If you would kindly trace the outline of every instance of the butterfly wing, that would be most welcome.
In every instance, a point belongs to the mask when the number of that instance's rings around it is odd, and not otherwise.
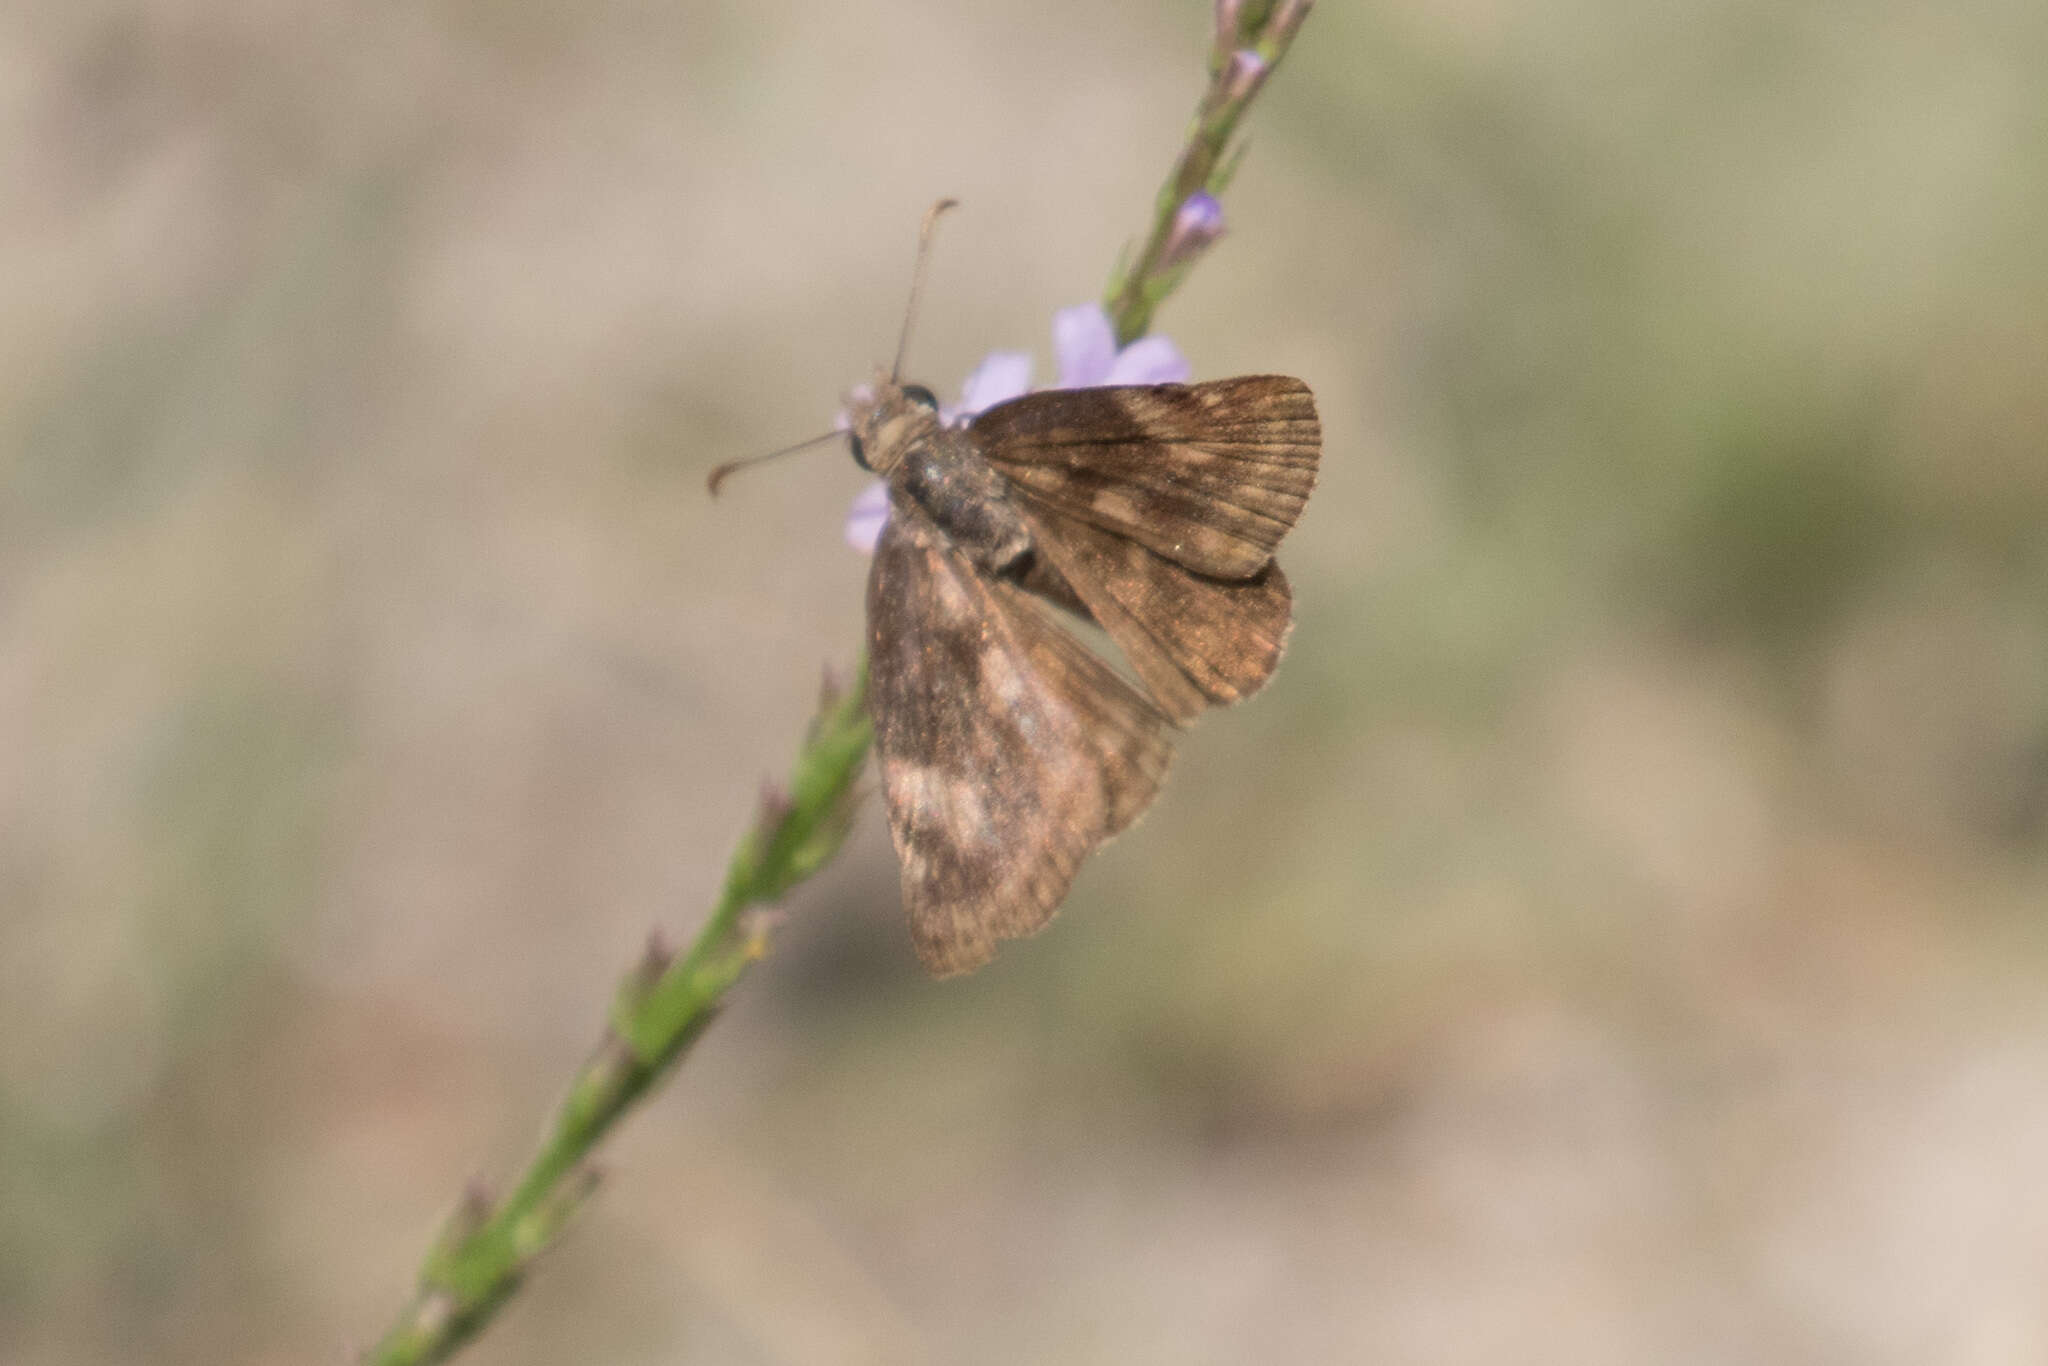
[[[869,578],[870,704],[882,784],[914,942],[921,961],[937,976],[967,971],[989,960],[999,940],[1032,934],[1052,918],[1083,858],[1149,806],[1170,761],[1172,728],[1166,716],[1038,608],[1019,587],[984,576],[956,551],[914,502],[898,496],[876,551]]]
[[[1277,667],[1291,623],[1291,592],[1284,574],[1272,560],[1249,578],[1225,579],[1198,574],[1130,539],[1027,501],[1025,511],[1037,550],[1122,651],[1158,706],[1177,722],[1187,722],[1208,707],[1238,702],[1261,688]]]
[[[981,454],[1042,509],[1132,540],[1198,574],[1225,579],[1249,578],[1265,569],[1282,537],[1294,524],[1315,484],[1321,444],[1320,426],[1312,394],[1301,380],[1283,376],[1248,376],[1196,384],[1042,391],[993,407],[976,418],[967,430]]]

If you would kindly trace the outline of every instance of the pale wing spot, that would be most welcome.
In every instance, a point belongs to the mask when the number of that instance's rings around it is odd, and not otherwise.
[[[984,793],[978,783],[968,779],[953,779],[947,793],[949,812],[948,830],[956,842],[984,846],[990,843],[994,834],[991,818]]]
[[[1127,524],[1139,521],[1139,510],[1128,494],[1120,490],[1111,489],[1100,492],[1093,499],[1092,506],[1099,514],[1115,523]]]
[[[991,816],[980,784],[927,765],[902,764],[895,767],[893,784],[909,813],[912,829],[942,831],[956,842],[989,843],[994,835]],[[905,851],[905,860],[922,872],[925,860],[914,849]]]
[[[908,763],[899,763],[893,766],[894,786],[907,806],[920,815],[934,811],[952,780],[945,774],[932,766]]]
[[[979,615],[979,607],[965,587],[950,576],[939,576],[935,581],[937,604],[947,622],[960,622]]]
[[[1017,709],[1029,696],[1029,686],[1023,671],[1007,652],[993,652],[982,660],[982,683],[1007,707]]]

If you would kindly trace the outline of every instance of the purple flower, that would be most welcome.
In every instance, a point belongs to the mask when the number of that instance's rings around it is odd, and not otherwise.
[[[1226,60],[1217,88],[1225,99],[1235,104],[1250,100],[1270,73],[1270,64],[1255,51],[1241,47]]]
[[[1173,383],[1186,382],[1191,372],[1188,363],[1171,341],[1160,335],[1145,336],[1118,350],[1112,323],[1097,303],[1061,310],[1054,318],[1054,343],[1059,365],[1059,380],[1055,388],[1076,388],[1112,385]]]
[[[1172,341],[1153,334],[1118,349],[1111,321],[1099,304],[1089,303],[1057,312],[1052,329],[1059,378],[1054,388],[1079,388],[1112,385],[1178,383],[1190,378],[1191,368]],[[964,383],[960,404],[941,408],[941,418],[949,425],[963,425],[981,411],[1030,392],[1031,354],[999,351],[986,356]],[[887,486],[878,479],[853,501],[845,526],[847,544],[865,554],[871,554],[889,515]]]
[[[941,409],[941,418],[949,425],[955,425],[990,407],[1029,392],[1032,358],[1029,352],[998,351],[989,353],[964,382],[959,404]]]
[[[1177,210],[1159,258],[1160,269],[1184,266],[1190,263],[1224,234],[1226,226],[1221,205],[1211,193],[1203,189],[1189,196]]]
[[[854,549],[870,556],[873,552],[889,516],[889,497],[886,483],[878,479],[870,482],[852,502],[845,522],[844,533],[846,541]]]

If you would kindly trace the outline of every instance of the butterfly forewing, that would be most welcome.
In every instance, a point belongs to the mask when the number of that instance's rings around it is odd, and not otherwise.
[[[914,502],[898,494],[875,554],[869,580],[870,704],[883,789],[915,946],[926,967],[939,975],[968,971],[988,960],[999,940],[1031,934],[1049,920],[1064,897],[1080,860],[1149,805],[1170,760],[1172,729],[1167,717],[1042,612],[1017,586],[987,577],[962,555]]]
[[[980,452],[1030,500],[1044,509],[1128,538],[1202,575],[1246,579],[1260,572],[1297,519],[1315,483],[1321,438],[1313,397],[1304,382],[1285,376],[1248,376],[1205,383],[1044,391],[993,407],[973,420],[968,433]]]

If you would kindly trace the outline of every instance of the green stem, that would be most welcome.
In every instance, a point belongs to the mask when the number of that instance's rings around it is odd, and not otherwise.
[[[656,943],[621,986],[604,1038],[574,1078],[539,1149],[507,1199],[494,1205],[479,1188],[465,1196],[425,1259],[414,1294],[364,1360],[370,1366],[412,1366],[444,1360],[478,1332],[516,1287],[526,1269],[557,1237],[597,1184],[588,1156],[630,1106],[677,1061],[714,1018],[728,992],[766,951],[771,921],[748,910],[775,901],[829,860],[842,841],[854,807],[854,787],[870,743],[863,665],[854,687],[842,696],[829,689],[793,769],[787,792],[764,795],[759,816],[732,856],[722,894],[689,951],[678,958]]]
[[[1196,107],[1187,140],[1155,199],[1152,223],[1135,258],[1114,272],[1103,301],[1121,348],[1149,332],[1155,310],[1180,283],[1201,247],[1189,251],[1176,241],[1175,223],[1184,205],[1200,191],[1219,196],[1234,173],[1243,147],[1229,145],[1240,120],[1288,51],[1311,6],[1311,0],[1276,0],[1233,7],[1217,33],[1208,86]]]

